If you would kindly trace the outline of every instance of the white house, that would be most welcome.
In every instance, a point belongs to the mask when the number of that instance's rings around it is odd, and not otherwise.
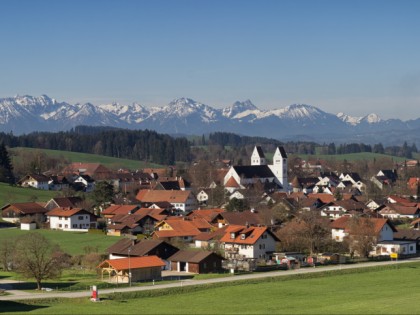
[[[95,180],[94,180],[88,175],[79,175],[74,181],[74,183],[80,183],[84,188],[83,190],[86,192],[90,192],[94,190],[95,184]]]
[[[66,231],[86,231],[91,228],[96,228],[96,223],[97,217],[91,213],[84,209],[80,208],[56,208],[46,213],[46,215],[50,224],[50,229],[54,229]]]
[[[203,205],[207,204],[207,203],[209,199],[209,195],[207,191],[203,189],[197,193],[197,200],[199,205]]]
[[[389,256],[394,253],[397,254],[397,259],[401,255],[412,255],[416,254],[416,241],[406,241],[390,240],[386,241],[378,242],[374,249],[370,253],[370,255],[375,256]]]
[[[220,241],[224,249],[226,258],[229,258],[230,255],[238,256],[242,258],[261,259],[268,259],[271,254],[275,251],[276,243],[279,239],[266,227],[253,227],[230,225],[226,230]]]
[[[29,174],[25,176],[25,177],[18,181],[18,185],[19,185],[23,187],[32,187],[38,189],[45,190],[49,190],[49,177],[46,176],[41,174]]]
[[[363,221],[367,220],[372,222],[375,234],[377,238],[377,242],[393,240],[393,233],[397,231],[393,225],[387,219],[379,218],[362,218],[358,219]],[[331,227],[332,239],[338,242],[342,242],[344,238],[349,235],[350,231],[350,223],[352,218],[347,216],[343,216],[335,220],[331,223]]]
[[[188,213],[197,208],[197,200],[191,191],[187,190],[151,190],[145,189],[139,191],[135,198],[141,202],[143,207],[148,207],[154,203],[163,202],[168,202],[173,206],[174,210],[180,213]]]

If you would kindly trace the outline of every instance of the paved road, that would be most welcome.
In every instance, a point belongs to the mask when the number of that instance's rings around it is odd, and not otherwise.
[[[218,283],[242,280],[256,279],[272,277],[279,277],[297,274],[321,272],[334,270],[362,268],[367,267],[407,263],[415,261],[420,261],[420,257],[401,261],[373,262],[347,265],[337,265],[325,267],[313,268],[305,268],[293,270],[281,271],[276,271],[260,273],[255,273],[243,275],[230,276],[219,278],[200,280],[182,280],[175,283],[159,284],[157,281],[156,285],[151,284],[148,286],[139,286],[99,290],[99,295],[118,292],[127,292],[151,290],[196,285],[201,285],[214,283]],[[66,292],[42,292],[32,293],[16,290],[9,290],[13,285],[13,281],[9,280],[0,280],[0,288],[5,288],[10,295],[0,296],[0,300],[20,300],[31,299],[54,298],[58,297],[67,298],[90,297],[90,291]]]

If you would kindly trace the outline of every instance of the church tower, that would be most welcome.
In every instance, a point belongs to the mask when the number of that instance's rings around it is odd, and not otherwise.
[[[271,170],[274,174],[278,182],[279,183],[283,186],[283,190],[288,190],[288,186],[289,186],[288,182],[287,173],[288,166],[287,165],[287,160],[288,158],[286,152],[282,146],[278,146],[280,147],[277,147],[273,157],[273,165],[269,165],[269,166]]]
[[[251,165],[266,165],[266,161],[265,156],[261,147],[259,146],[255,146],[253,152],[251,156]]]

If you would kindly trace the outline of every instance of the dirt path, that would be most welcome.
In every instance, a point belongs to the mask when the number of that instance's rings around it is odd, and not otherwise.
[[[288,275],[320,272],[345,269],[352,269],[386,265],[407,263],[416,261],[420,261],[420,258],[415,258],[402,261],[373,262],[348,265],[337,265],[325,267],[313,268],[305,268],[293,270],[281,271],[276,271],[260,273],[255,273],[243,275],[230,276],[219,278],[200,280],[181,280],[175,283],[162,284],[156,283],[155,285],[151,284],[148,286],[139,286],[99,290],[99,295],[118,292],[127,292],[151,290],[196,285],[227,282],[242,280],[258,279],[263,278],[288,276]],[[90,291],[66,292],[44,292],[30,293],[13,289],[9,291],[9,288],[13,288],[13,280],[0,280],[0,288],[5,288],[10,295],[0,296],[0,300],[18,300],[31,299],[54,298],[58,297],[65,298],[69,298],[90,297]]]

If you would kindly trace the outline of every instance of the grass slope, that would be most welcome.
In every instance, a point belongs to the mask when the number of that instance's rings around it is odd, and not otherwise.
[[[83,153],[65,151],[42,149],[37,149],[29,148],[19,147],[10,149],[13,154],[13,159],[17,159],[20,157],[15,154],[21,151],[42,152],[49,156],[56,158],[64,158],[72,162],[100,163],[111,169],[128,168],[133,170],[137,169],[150,168],[162,168],[162,165],[135,160],[123,159],[99,155]]]
[[[118,241],[121,238],[114,236],[108,236],[103,234],[76,232],[68,232],[53,230],[36,230],[36,232],[41,234],[54,243],[59,244],[62,250],[72,255],[84,254],[84,248],[88,246],[95,248],[97,247],[99,253],[104,253],[107,248]],[[0,229],[0,245],[3,240],[18,237],[27,233],[33,233],[33,231],[24,231],[16,228],[14,229]]]
[[[323,275],[301,275],[303,277],[273,278],[262,281],[246,281],[229,284],[220,284],[193,288],[187,287],[157,292],[150,291],[146,292],[105,296],[100,303],[93,303],[86,299],[54,299],[39,301],[13,302],[2,302],[2,309],[6,312],[30,312],[36,314],[164,314],[420,314],[417,303],[420,296],[420,283],[417,279],[420,269],[420,263],[414,263],[371,270],[360,269],[360,271],[327,273]]]
[[[4,205],[9,203],[24,202],[34,201],[39,202],[46,202],[57,195],[59,193],[55,191],[50,191],[40,190],[29,188],[24,188],[15,186],[11,186],[4,183],[0,183],[0,207],[4,206]]]

